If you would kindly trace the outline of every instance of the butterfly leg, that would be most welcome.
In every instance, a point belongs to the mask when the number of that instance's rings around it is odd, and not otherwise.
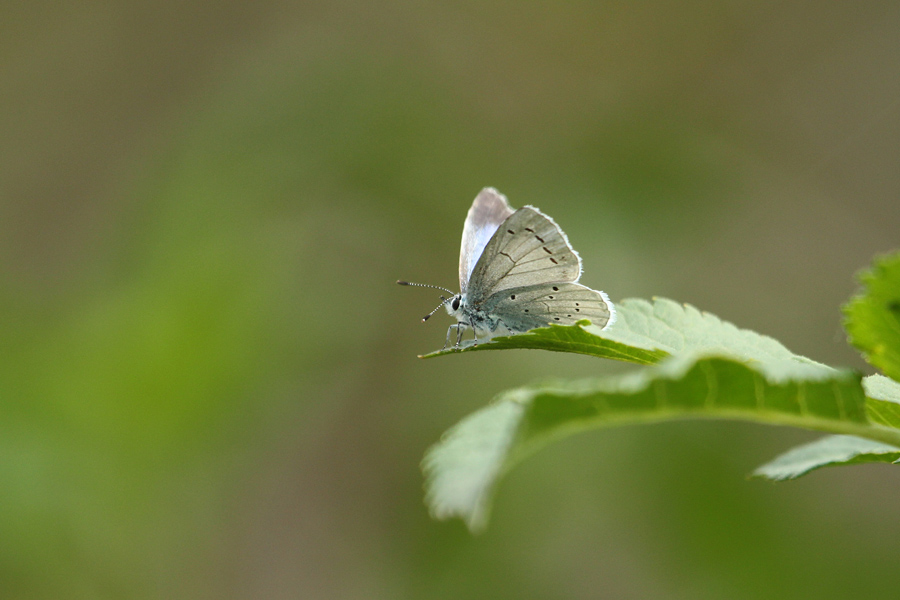
[[[448,329],[444,346],[443,345],[442,350],[446,349],[449,344],[450,344],[450,334],[454,327],[457,327],[457,325],[452,325],[448,327]]]
[[[474,339],[474,344],[472,344],[477,346],[478,342],[478,332],[475,326],[473,321],[470,318],[469,324],[473,331]]]
[[[459,322],[448,327],[447,335],[442,350],[446,349],[449,344],[450,346],[450,336],[452,330],[456,329],[456,342],[454,346],[457,350],[461,346],[463,333],[465,329],[470,328],[473,330],[474,338],[474,345],[477,345],[479,340],[476,328],[473,321],[467,322]]]
[[[467,325],[464,323],[457,323],[449,326],[444,346],[443,346],[442,350],[446,349],[449,344],[450,346],[450,334],[454,327],[457,331],[457,339],[456,346],[458,349],[460,342],[461,336],[461,332],[460,328]]]

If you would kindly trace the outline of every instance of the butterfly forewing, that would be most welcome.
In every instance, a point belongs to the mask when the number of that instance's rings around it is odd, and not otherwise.
[[[461,245],[459,270],[460,286],[461,293],[466,294],[468,283],[475,265],[491,238],[503,222],[515,212],[508,204],[506,197],[492,188],[484,188],[478,195],[468,213],[464,226]]]
[[[602,328],[608,324],[612,315],[611,303],[605,294],[576,283],[556,283],[513,288],[499,291],[486,300],[483,307],[486,313],[493,315],[500,315],[500,320],[510,331],[521,332],[550,324],[571,325],[581,319],[589,319],[593,324]]]
[[[497,291],[551,282],[576,282],[580,276],[581,270],[580,258],[568,243],[565,235],[554,221],[533,207],[527,206],[520,209],[502,223],[484,249],[470,276],[468,301],[476,305],[481,304]]]

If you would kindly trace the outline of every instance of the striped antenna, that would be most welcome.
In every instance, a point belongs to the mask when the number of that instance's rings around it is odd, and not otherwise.
[[[397,284],[407,286],[414,286],[438,289],[446,292],[452,296],[454,295],[452,291],[442,287],[433,285],[410,282],[399,280],[398,279]],[[424,322],[427,321],[433,314],[446,304],[447,300],[442,294],[441,299],[443,301],[421,320]]]

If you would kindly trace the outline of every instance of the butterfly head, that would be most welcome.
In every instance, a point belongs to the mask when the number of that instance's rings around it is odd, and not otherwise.
[[[464,304],[464,296],[461,294],[456,294],[451,298],[444,301],[443,304],[448,314],[456,318],[461,321],[463,320],[463,313],[461,308]]]

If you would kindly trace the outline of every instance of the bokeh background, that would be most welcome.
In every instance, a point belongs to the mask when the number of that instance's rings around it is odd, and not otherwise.
[[[852,2],[701,1],[599,2],[188,2],[135,0],[97,3],[5,2],[0,25],[0,597],[5,599],[232,598],[303,599],[884,598],[897,595],[900,472],[885,465],[826,470],[794,483],[776,485],[744,478],[755,466],[815,433],[729,422],[680,422],[583,434],[550,447],[522,464],[502,483],[488,532],[473,538],[459,522],[432,522],[422,501],[421,456],[444,430],[506,388],[551,376],[591,376],[630,368],[585,357],[526,351],[479,353],[421,362],[415,355],[441,347],[449,317],[418,322],[438,301],[437,292],[396,287],[398,277],[455,288],[461,226],[473,197],[486,184],[502,190],[514,206],[536,204],[559,221],[585,261],[584,282],[618,298],[669,296],[776,338],[815,360],[871,372],[844,340],[839,307],[855,290],[854,274],[876,253],[900,246],[900,4],[893,0]]]

